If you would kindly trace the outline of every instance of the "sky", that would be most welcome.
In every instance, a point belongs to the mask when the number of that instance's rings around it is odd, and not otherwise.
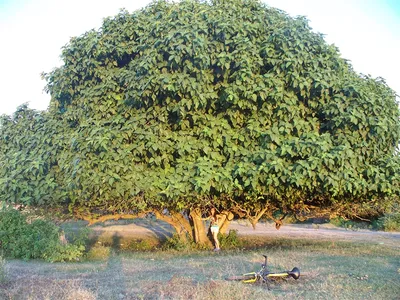
[[[46,83],[39,75],[43,72],[48,72],[62,65],[60,58],[61,48],[68,43],[71,37],[78,36],[92,29],[100,29],[103,18],[116,15],[123,8],[132,12],[149,4],[152,0],[0,0],[0,114],[12,114],[20,104],[26,103],[33,109],[46,110],[50,101],[50,96],[43,91]],[[356,72],[384,78],[390,87],[400,94],[400,0],[262,0],[268,5],[285,11],[292,16],[306,16],[315,32],[323,33],[327,42],[338,47],[343,58],[350,60]]]

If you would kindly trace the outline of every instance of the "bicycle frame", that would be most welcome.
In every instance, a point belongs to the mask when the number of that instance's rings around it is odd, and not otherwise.
[[[285,271],[278,273],[270,272],[267,267],[267,259],[268,259],[266,255],[263,255],[265,259],[265,262],[261,265],[261,269],[257,272],[253,272],[247,273],[242,275],[241,280],[244,283],[254,283],[259,281],[260,282],[267,283],[267,284],[269,288],[269,282],[271,279],[278,278],[284,278],[291,277],[295,279],[296,281],[300,276],[300,270],[296,267],[294,268],[290,271]]]
[[[260,276],[259,272],[253,272],[249,273],[243,274],[243,276],[254,276],[254,278],[241,281],[244,283],[254,283],[259,280],[262,279],[262,276]]]

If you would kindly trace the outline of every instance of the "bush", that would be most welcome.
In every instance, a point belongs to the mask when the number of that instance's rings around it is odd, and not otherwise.
[[[81,245],[69,244],[65,244],[63,245],[59,243],[54,243],[47,248],[48,251],[44,252],[42,258],[43,258],[50,262],[62,262],[79,261],[80,259],[83,255],[85,250],[85,247]]]
[[[153,243],[147,239],[140,239],[138,240],[134,240],[130,241],[126,247],[121,247],[122,250],[145,251],[148,251],[153,250],[155,246],[154,243]]]
[[[239,248],[243,246],[243,243],[239,238],[237,234],[237,230],[230,230],[228,234],[227,235],[219,234],[218,238],[220,243],[220,247],[223,249],[230,249]]]
[[[26,218],[16,210],[7,208],[0,209],[0,245],[5,253],[5,255],[12,256],[12,252],[15,247],[18,237],[22,236],[23,232],[26,228]]]
[[[70,239],[74,245],[82,246],[85,248],[87,248],[89,244],[89,237],[93,230],[87,227],[83,227],[85,228],[81,228],[77,231],[68,231],[67,230],[66,235],[70,237]]]
[[[167,239],[162,246],[163,251],[164,250],[170,250],[187,251],[191,250],[196,247],[195,246],[195,245],[190,238],[185,239],[187,240],[181,238],[178,234],[174,234],[172,237]]]
[[[2,248],[5,255],[14,258],[21,258],[25,259],[36,258],[41,258],[49,243],[54,239],[58,240],[58,230],[52,223],[42,220],[36,220],[29,224],[27,222],[25,216],[18,211],[13,209],[7,208],[0,211],[0,239],[2,243]]]
[[[43,258],[48,253],[52,253],[56,250],[54,245],[59,244],[59,231],[58,227],[51,222],[46,220],[35,220],[30,224],[26,224],[26,234],[20,240],[24,240],[23,247],[24,252],[21,253],[22,258],[25,255],[27,259],[32,258]]]
[[[13,258],[21,258],[26,260],[30,259],[41,258],[51,261],[63,261],[78,260],[83,255],[84,247],[80,245],[62,245],[59,239],[60,228],[50,221],[38,219],[28,223],[25,216],[20,212],[11,208],[4,208],[0,210],[0,248],[4,251],[4,255]]]
[[[377,220],[376,224],[378,229],[380,230],[389,231],[400,231],[400,213],[392,213],[390,214],[386,214]]]

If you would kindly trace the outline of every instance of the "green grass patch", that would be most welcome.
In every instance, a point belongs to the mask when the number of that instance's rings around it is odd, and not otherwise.
[[[95,246],[90,248],[85,257],[86,259],[91,261],[96,260],[106,260],[110,257],[111,253],[111,248],[106,246],[99,245],[95,245]]]

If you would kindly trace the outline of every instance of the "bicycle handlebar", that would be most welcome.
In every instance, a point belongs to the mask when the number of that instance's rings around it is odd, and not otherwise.
[[[300,276],[300,270],[296,267],[289,271],[285,271],[288,275],[297,280]],[[262,263],[263,273],[269,273],[269,272],[267,268],[267,263],[268,257],[267,255],[263,255],[265,259],[265,261],[263,265]]]
[[[267,255],[263,255],[265,259],[265,261],[263,265],[266,270],[267,267],[267,262],[268,256]]]

